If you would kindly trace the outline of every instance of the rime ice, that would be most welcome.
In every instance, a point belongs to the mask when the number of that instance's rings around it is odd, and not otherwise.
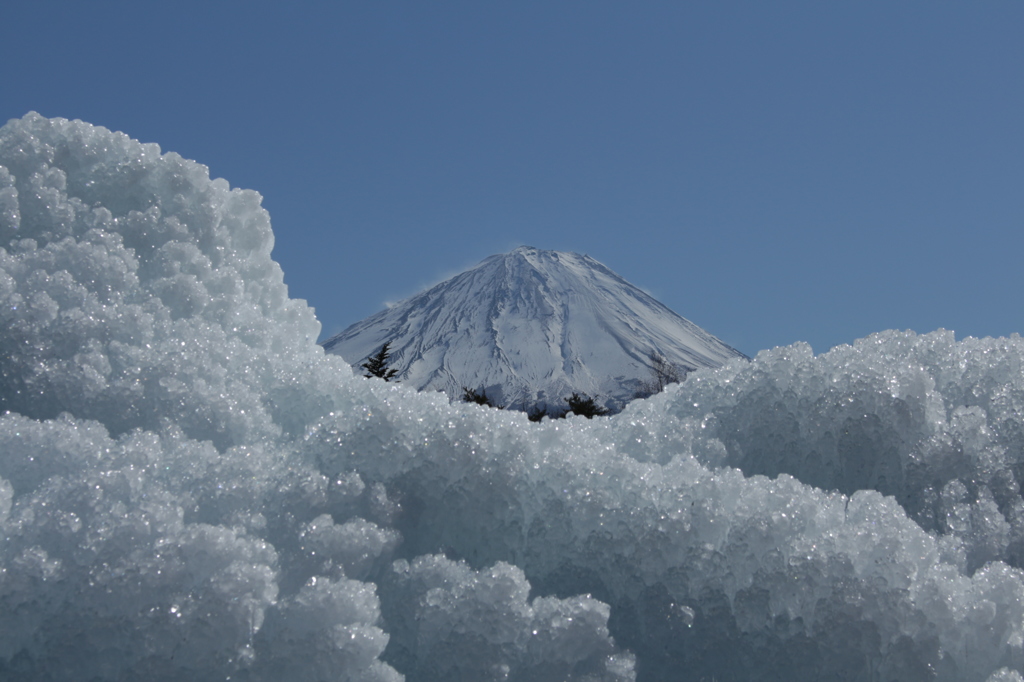
[[[205,167],[101,128],[31,114],[0,129],[0,653],[0,677],[13,679],[460,680],[810,680],[1020,680],[1024,661],[1024,383],[1021,338],[954,341],[952,334],[883,333],[816,357],[801,344],[691,375],[685,383],[609,419],[530,424],[524,415],[477,408],[360,377],[314,344],[320,327],[306,303],[290,299],[271,252],[273,237],[258,195],[209,178]]]

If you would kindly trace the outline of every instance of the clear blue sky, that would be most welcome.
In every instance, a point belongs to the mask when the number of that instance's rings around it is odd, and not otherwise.
[[[276,232],[275,258],[281,263],[292,294],[314,305],[327,335],[484,258],[522,244],[589,253],[684,316],[747,353],[804,339],[818,352],[883,329],[954,329],[959,337],[1024,333],[1024,2],[1010,2],[418,2],[59,2],[11,0],[0,15],[0,121],[35,111],[103,125],[207,164],[213,176],[262,193]]]

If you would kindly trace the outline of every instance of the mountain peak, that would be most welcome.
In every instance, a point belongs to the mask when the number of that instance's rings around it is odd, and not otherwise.
[[[391,341],[391,367],[398,369],[398,379],[422,390],[441,390],[456,399],[465,387],[486,390],[489,397],[512,408],[561,403],[573,392],[587,393],[612,409],[620,409],[651,375],[651,355],[660,355],[672,364],[687,370],[718,366],[742,354],[675,313],[591,257],[571,252],[549,251],[523,245],[510,252],[489,257],[471,269],[359,322],[323,343],[326,352],[340,354],[356,367],[385,342]]]

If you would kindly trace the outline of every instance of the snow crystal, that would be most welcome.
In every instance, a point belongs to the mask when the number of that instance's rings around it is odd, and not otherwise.
[[[687,381],[608,419],[530,423],[523,414],[484,409],[362,377],[315,345],[320,325],[304,302],[291,299],[270,253],[274,238],[258,195],[209,178],[205,167],[89,124],[29,115],[0,128],[0,676],[6,679],[467,680],[771,680],[1020,680],[1024,664],[1024,392],[1021,338],[955,340],[951,333],[885,332],[818,356],[801,343],[691,374]]]
[[[412,564],[396,560],[386,599],[390,603],[389,614],[403,647],[395,650],[395,661],[416,680],[459,680],[518,679],[544,681],[593,680],[634,680],[632,656],[617,654],[607,631],[608,606],[588,596],[568,598],[538,597],[528,601],[530,587],[521,570],[502,561],[480,572],[437,555],[419,556]]]

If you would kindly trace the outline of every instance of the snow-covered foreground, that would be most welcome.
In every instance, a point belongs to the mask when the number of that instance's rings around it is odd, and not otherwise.
[[[0,678],[26,680],[735,680],[1019,680],[1024,660],[1024,406],[1024,342],[1020,338],[955,341],[951,334],[884,333],[817,357],[800,344],[693,374],[684,384],[609,419],[529,423],[524,415],[464,405],[359,376],[315,344],[320,325],[304,302],[290,299],[271,253],[273,235],[257,194],[209,180],[205,167],[87,124],[29,116],[0,128],[0,581]]]

